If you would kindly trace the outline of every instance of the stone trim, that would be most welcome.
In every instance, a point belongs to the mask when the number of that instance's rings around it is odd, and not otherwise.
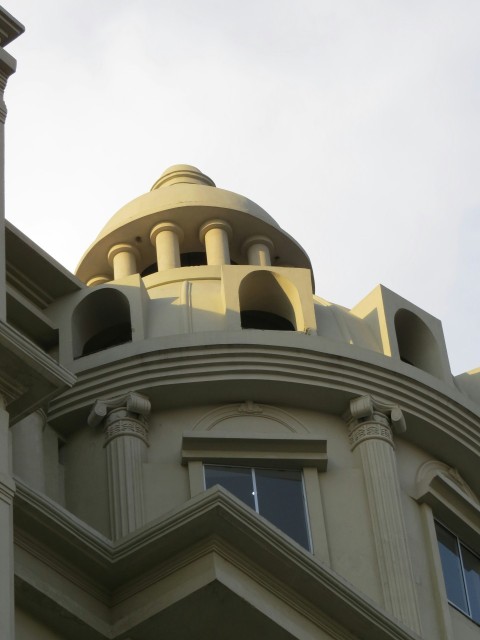
[[[394,446],[392,434],[392,431],[388,423],[384,424],[379,420],[377,421],[370,421],[356,424],[349,426],[348,431],[349,442],[352,452],[358,444],[367,440],[374,439],[382,440],[393,446]]]
[[[269,436],[259,437],[245,436],[240,433],[232,434],[218,434],[210,432],[193,432],[184,432],[182,442],[182,463],[186,464],[194,461],[200,461],[204,463],[229,464],[242,464],[248,466],[258,466],[278,468],[293,468],[314,467],[321,471],[327,471],[327,441],[323,439],[298,436],[294,438],[288,435],[284,437]]]
[[[480,552],[480,502],[473,492],[456,470],[441,462],[430,460],[423,464],[417,472],[415,491],[412,497],[420,504],[428,505],[437,519],[450,528],[467,544],[475,550]]]
[[[374,637],[378,640],[419,640],[419,636],[410,631],[350,584],[305,551],[292,544],[287,537],[220,488],[214,488],[197,496],[166,516],[155,521],[123,540],[113,543],[52,501],[19,482],[14,505],[23,532],[35,534],[29,540],[29,545],[36,545],[41,538],[49,545],[52,563],[55,557],[71,573],[78,572],[82,579],[89,578],[94,586],[110,593],[113,606],[192,562],[192,557],[203,557],[214,547],[221,556],[265,586],[277,597],[306,617],[336,640],[354,640],[360,628],[364,637]],[[95,633],[74,603],[65,599],[55,602],[55,591],[51,583],[45,591],[45,606],[52,597],[52,607],[74,617],[89,634]],[[42,583],[29,583],[30,576],[22,577],[25,587],[42,591]],[[329,600],[329,619],[323,615],[323,603]],[[119,631],[112,625],[110,638],[118,637]],[[242,554],[242,548],[249,548],[249,557]],[[16,540],[22,547],[24,538],[17,536]],[[288,584],[298,585],[294,591]],[[122,637],[129,629],[122,628]],[[82,637],[89,638],[86,632]]]
[[[4,374],[15,380],[22,379],[22,385],[9,386],[6,390],[9,402],[7,406],[11,426],[34,411],[47,402],[54,396],[59,394],[62,390],[73,385],[76,380],[76,376],[58,363],[52,358],[13,327],[4,322],[0,321],[0,358],[3,364]]]
[[[150,413],[151,408],[151,404],[148,398],[141,394],[134,392],[128,392],[124,394],[110,398],[97,399],[88,416],[88,424],[94,427],[99,425],[107,417],[109,413],[117,409],[122,409],[131,414],[144,418]]]
[[[294,433],[308,433],[307,428],[296,418],[286,411],[277,407],[265,404],[257,404],[250,400],[247,400],[241,404],[228,404],[211,410],[195,423],[192,429],[194,431],[212,431],[223,422],[231,418],[236,418],[243,415],[246,419],[253,418],[263,419],[278,423],[283,428],[289,432]]]
[[[104,446],[106,446],[114,439],[121,436],[130,436],[139,438],[149,447],[148,436],[148,427],[146,422],[126,416],[125,417],[116,419],[111,419],[110,423],[106,426]]]
[[[349,409],[344,415],[344,419],[348,425],[348,431],[349,439],[352,450],[360,443],[366,440],[373,439],[380,439],[394,446],[392,434],[392,429],[397,433],[404,433],[406,429],[405,419],[399,405],[380,400],[370,395],[364,395],[350,401]]]
[[[174,341],[170,338],[146,341],[146,353],[137,354],[132,344],[124,345],[125,358],[108,363],[102,360],[100,365],[90,369],[80,360],[74,364],[80,378],[75,386],[50,403],[49,422],[61,432],[64,417],[73,412],[87,412],[99,394],[107,396],[119,390],[125,392],[137,389],[143,393],[153,390],[159,395],[160,407],[169,408],[182,405],[184,395],[194,395],[205,388],[205,383],[215,381],[215,402],[231,402],[231,393],[223,393],[222,380],[229,384],[240,383],[246,387],[251,383],[252,394],[277,394],[283,404],[295,404],[301,399],[310,409],[339,415],[353,397],[364,394],[391,398],[400,405],[406,417],[415,419],[415,426],[403,435],[406,440],[429,450],[433,456],[440,457],[445,450],[450,451],[450,463],[455,466],[468,467],[472,473],[477,469],[480,452],[479,409],[454,387],[437,381],[435,388],[420,381],[426,375],[412,367],[408,376],[396,369],[390,358],[335,344],[335,352],[329,353],[324,342],[315,337],[293,332],[287,336],[282,335],[283,344],[278,344],[274,336],[261,335],[262,344],[247,332],[238,331],[211,336],[207,334],[182,336]],[[168,391],[179,382],[185,393],[175,399]],[[477,483],[471,481],[472,487],[480,494],[480,477]],[[355,351],[361,352],[356,359]]]

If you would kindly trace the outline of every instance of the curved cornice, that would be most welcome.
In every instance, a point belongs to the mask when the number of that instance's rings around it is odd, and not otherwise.
[[[262,343],[254,344],[255,336],[244,333],[222,334],[223,342],[206,344],[206,333],[197,337],[199,344],[178,341],[176,347],[168,348],[158,340],[157,348],[138,355],[125,349],[123,359],[119,347],[115,359],[103,365],[92,359],[90,369],[79,373],[77,384],[52,402],[48,420],[62,433],[82,427],[93,403],[99,397],[136,390],[150,397],[154,410],[202,404],[213,404],[237,402],[249,397],[255,402],[299,407],[342,415],[352,397],[367,394],[398,404],[406,416],[407,432],[403,437],[453,466],[461,467],[467,481],[475,492],[479,493],[480,481],[476,472],[480,455],[480,418],[477,407],[455,389],[426,374],[414,371],[418,380],[392,369],[392,359],[360,350],[362,359],[318,351],[313,338],[301,335],[295,336],[286,344],[280,345],[270,336],[271,344],[266,344],[269,332],[261,332]]]

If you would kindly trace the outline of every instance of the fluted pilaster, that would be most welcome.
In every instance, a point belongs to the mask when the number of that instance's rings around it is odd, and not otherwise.
[[[130,393],[123,396],[107,399],[97,400],[89,416],[89,424],[95,426],[103,422],[105,431],[105,444],[107,460],[108,485],[111,529],[113,539],[118,539],[134,531],[145,524],[144,488],[143,483],[143,465],[147,459],[148,437],[148,425],[146,419],[150,411],[150,402],[146,397],[136,393]]]
[[[399,406],[380,402],[369,396],[363,396],[351,401],[349,410],[345,417],[348,423],[348,434],[352,450],[357,449],[361,460],[367,495],[378,562],[381,583],[386,609],[405,624],[420,633],[420,619],[401,500],[392,430],[399,432],[405,431],[405,422]]]

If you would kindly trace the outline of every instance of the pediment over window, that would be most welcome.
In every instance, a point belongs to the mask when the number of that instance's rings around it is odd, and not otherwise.
[[[423,464],[417,472],[415,493],[414,497],[417,502],[428,504],[431,508],[436,518],[450,527],[467,543],[476,548],[480,539],[480,502],[475,494],[457,470],[440,461],[430,460]]]

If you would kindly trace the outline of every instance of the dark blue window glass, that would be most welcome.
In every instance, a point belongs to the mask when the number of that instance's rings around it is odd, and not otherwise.
[[[309,541],[305,510],[302,475],[300,471],[294,470],[256,469],[254,471],[258,500],[258,512],[305,548],[309,548]]]
[[[480,559],[476,556],[468,549],[461,544],[461,551],[466,585],[467,589],[468,599],[470,607],[470,614],[473,620],[480,623]]]
[[[466,593],[463,579],[459,549],[456,537],[436,522],[437,537],[448,599],[453,604],[463,611],[468,614],[468,609],[466,597]]]
[[[476,622],[480,624],[480,558],[459,541],[457,537],[437,522],[435,524],[443,572],[448,600]]]
[[[302,473],[298,470],[287,470],[252,468],[210,465],[205,465],[205,484],[207,489],[217,484],[221,485],[305,548],[311,550],[305,503]]]
[[[209,465],[205,467],[205,481],[206,489],[218,484],[226,489],[253,509],[255,509],[255,501],[251,469],[247,468]]]

